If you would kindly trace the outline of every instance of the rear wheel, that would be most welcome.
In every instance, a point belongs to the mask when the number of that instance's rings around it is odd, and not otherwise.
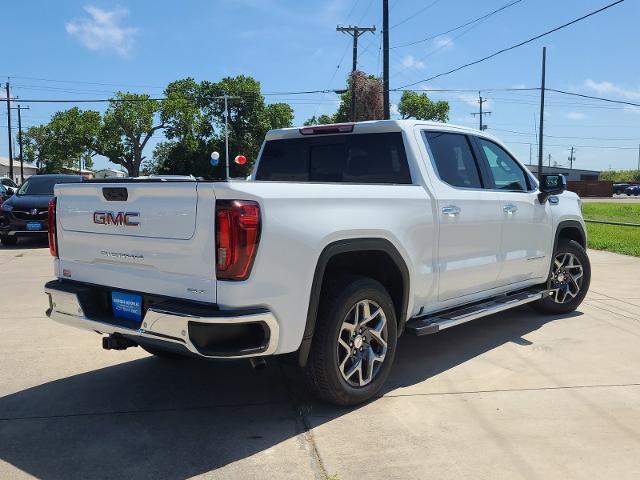
[[[546,287],[553,290],[552,295],[532,304],[535,309],[543,313],[554,314],[568,313],[575,310],[582,302],[588,291],[590,283],[590,262],[585,250],[577,241],[560,240],[555,252],[550,276]]]
[[[4,236],[0,236],[0,243],[5,246],[12,246],[17,244],[17,237],[13,236],[3,235]]]
[[[393,303],[388,293],[380,283],[370,278],[358,276],[345,276],[338,279],[324,293],[306,371],[307,377],[316,393],[321,398],[331,403],[343,406],[355,405],[373,397],[387,379],[394,359],[397,337],[397,323]]]

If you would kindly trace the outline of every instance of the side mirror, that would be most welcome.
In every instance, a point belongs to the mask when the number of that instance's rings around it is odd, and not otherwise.
[[[540,193],[538,194],[538,198],[541,204],[545,203],[550,196],[560,194],[566,190],[567,186],[566,176],[558,174],[548,174],[542,176],[539,187]]]

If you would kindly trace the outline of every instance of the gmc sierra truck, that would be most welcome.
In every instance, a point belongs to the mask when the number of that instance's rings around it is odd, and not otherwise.
[[[266,356],[289,354],[306,371],[304,376],[322,399],[340,405],[353,405],[373,397],[389,375],[400,334],[426,335],[527,303],[540,312],[557,315],[577,309],[587,292],[591,276],[580,199],[566,189],[565,177],[546,174],[539,183],[499,140],[484,132],[451,125],[420,121],[374,121],[361,123],[314,126],[269,131],[249,179],[220,181],[162,178],[101,180],[56,186],[49,208],[49,238],[57,279],[44,286],[50,304],[47,314],[53,320],[101,334],[103,348],[116,350],[136,346],[162,357],[249,358],[254,366],[262,365]]]

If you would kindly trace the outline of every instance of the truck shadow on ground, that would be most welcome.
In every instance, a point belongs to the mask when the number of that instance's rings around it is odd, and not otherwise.
[[[213,470],[272,448],[305,431],[304,415],[313,415],[313,424],[332,422],[354,409],[335,408],[313,400],[298,383],[299,377],[294,368],[272,361],[264,371],[254,372],[246,362],[205,362],[187,359],[175,362],[146,357],[140,359],[54,381],[8,395],[0,399],[0,459],[33,476],[44,479],[97,478],[186,478]],[[530,344],[523,336],[561,317],[540,316],[525,308],[476,321],[430,337],[404,337],[400,339],[396,364],[384,392],[422,382],[507,342],[515,342],[525,348]]]
[[[37,237],[27,237],[19,238],[16,245],[0,245],[0,250],[18,250],[37,249],[48,248],[48,240],[46,236],[39,236]]]

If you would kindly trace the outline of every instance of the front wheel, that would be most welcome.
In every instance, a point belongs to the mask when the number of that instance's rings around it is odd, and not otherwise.
[[[533,303],[531,306],[542,313],[553,314],[567,313],[575,310],[582,302],[588,291],[590,283],[590,261],[584,248],[577,241],[560,240],[555,252],[551,272],[546,286],[554,292],[548,297]]]
[[[324,400],[337,405],[348,406],[363,402],[373,397],[387,379],[394,359],[397,339],[397,322],[393,302],[385,288],[378,282],[370,278],[358,276],[344,276],[331,283],[323,294],[322,301],[308,362],[306,368],[306,375],[317,395]]]

